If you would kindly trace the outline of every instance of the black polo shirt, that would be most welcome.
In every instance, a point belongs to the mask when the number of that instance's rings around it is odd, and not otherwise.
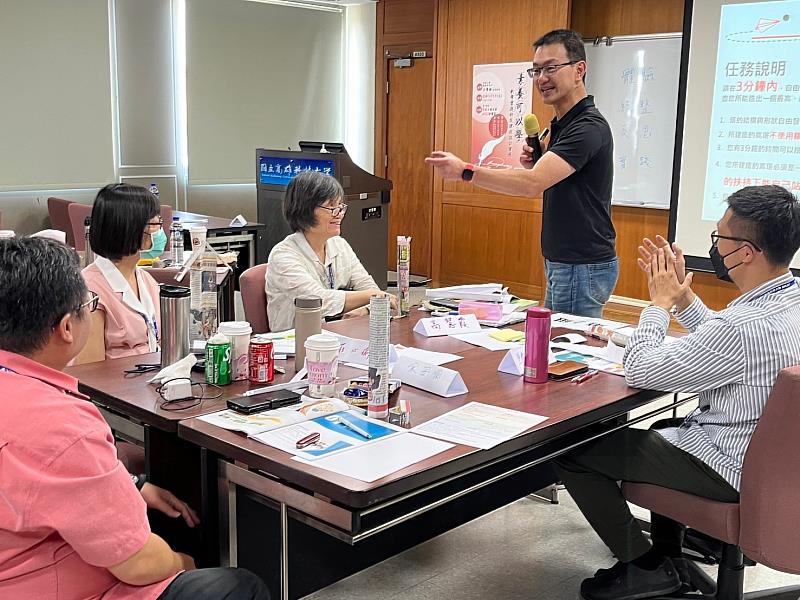
[[[575,168],[575,172],[565,179],[544,191],[541,244],[544,257],[555,262],[582,264],[606,262],[616,257],[615,244],[616,233],[611,219],[611,199],[613,176],[613,137],[608,123],[595,106],[593,96],[587,96],[570,109],[562,118],[552,120],[548,151],[553,152]]]

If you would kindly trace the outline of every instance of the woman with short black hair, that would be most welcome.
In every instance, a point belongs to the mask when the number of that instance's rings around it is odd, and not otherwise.
[[[323,317],[354,316],[367,314],[366,308],[372,295],[385,295],[364,268],[347,241],[340,237],[340,226],[348,206],[343,203],[344,191],[336,179],[320,172],[305,171],[298,174],[287,187],[283,205],[284,215],[293,232],[273,248],[269,256],[266,283],[268,321],[273,331],[292,329],[294,321],[294,299],[303,296],[318,296],[323,300],[322,311]]]
[[[89,288],[99,295],[98,310],[93,313],[89,340],[76,362],[92,362],[158,351],[159,347],[160,315],[158,308],[158,284],[146,271],[137,266],[141,251],[151,250],[155,243],[154,238],[163,232],[159,204],[154,195],[142,187],[120,183],[107,185],[98,192],[92,210],[89,242],[96,256],[96,260],[82,271]]]

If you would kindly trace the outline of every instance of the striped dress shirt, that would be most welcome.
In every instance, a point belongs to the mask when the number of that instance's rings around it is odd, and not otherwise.
[[[664,343],[670,317],[669,312],[657,307],[649,307],[642,312],[638,327],[628,343],[623,361],[628,384],[634,387],[673,392],[699,392],[699,406],[680,426],[658,430],[667,441],[698,458],[724,477],[736,490],[740,489],[742,464],[750,440],[780,370],[800,363],[800,285],[788,272],[742,295],[719,312],[710,310],[699,298],[675,317],[690,333],[672,343]]]

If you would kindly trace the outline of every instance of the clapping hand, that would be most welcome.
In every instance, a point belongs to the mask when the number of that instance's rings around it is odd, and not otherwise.
[[[674,306],[686,304],[686,299],[692,295],[690,287],[694,275],[690,273],[685,275],[683,281],[679,281],[677,259],[669,247],[659,247],[656,251],[650,253],[650,261],[645,270],[648,281],[648,286],[652,304],[668,311]],[[640,265],[644,261],[640,259]]]
[[[640,268],[647,274],[651,266],[651,257],[657,253],[658,248],[663,248],[667,256],[671,256],[675,262],[675,270],[679,283],[683,283],[686,277],[685,260],[682,249],[675,242],[670,246],[669,242],[661,235],[657,235],[654,242],[648,238],[644,238],[642,244],[638,248],[640,258],[636,260]]]

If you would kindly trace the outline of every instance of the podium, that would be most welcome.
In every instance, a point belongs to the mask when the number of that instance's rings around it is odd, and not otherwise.
[[[264,262],[274,246],[292,232],[283,215],[282,203],[286,188],[293,177],[303,170],[320,171],[331,175],[339,181],[345,192],[344,201],[349,207],[341,226],[341,236],[347,240],[366,269],[380,288],[385,290],[387,285],[388,211],[392,182],[366,172],[353,162],[343,145],[338,143],[300,142],[300,151],[256,149],[257,210],[258,221],[266,226],[263,242],[258,250],[259,262]]]

